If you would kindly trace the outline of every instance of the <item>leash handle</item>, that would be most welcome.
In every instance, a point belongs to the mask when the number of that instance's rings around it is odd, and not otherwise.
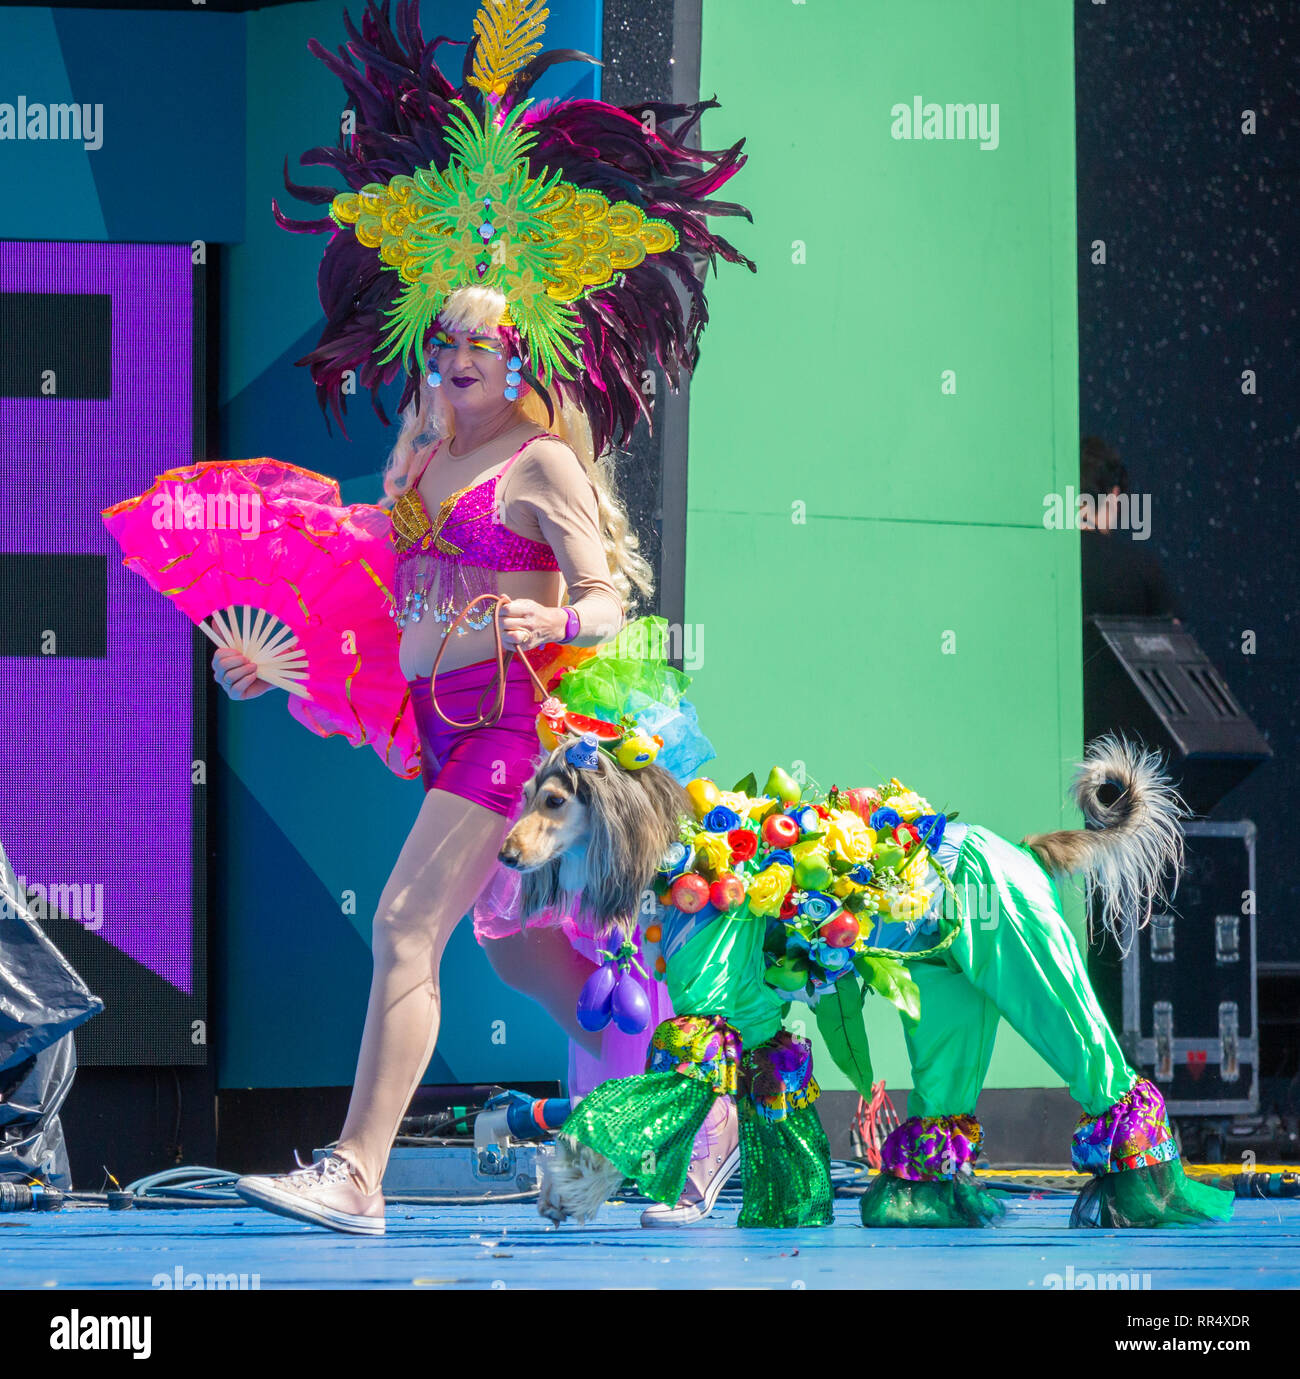
[[[448,628],[438,649],[430,676],[430,697],[432,710],[449,726],[460,729],[472,729],[493,724],[498,721],[503,711],[507,677],[506,664],[510,657],[517,656],[523,663],[541,699],[546,700],[547,691],[535,669],[517,645],[506,653],[500,622],[500,613],[503,606],[511,600],[499,594],[485,593],[469,601]],[[486,601],[493,605],[492,619],[495,636],[495,650],[496,670],[494,680],[479,696],[476,719],[463,722],[451,719],[439,707],[436,695],[436,681],[441,660],[452,635],[477,605]],[[484,703],[493,692],[496,698],[490,710],[485,712]]]

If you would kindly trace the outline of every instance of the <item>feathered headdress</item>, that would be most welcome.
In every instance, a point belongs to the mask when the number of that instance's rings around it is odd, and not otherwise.
[[[389,19],[389,0],[369,0],[360,33],[344,13],[349,40],[334,56],[313,39],[309,49],[343,81],[355,125],[332,147],[313,148],[299,161],[336,169],[351,190],[296,184],[284,170],[285,187],[298,199],[330,208],[322,220],[291,220],[273,203],[278,224],[291,231],[330,234],[317,279],[327,323],[316,348],[298,363],[309,365],[322,407],[343,425],[345,375],[353,373],[386,424],[378,389],[405,373],[402,408],[415,396],[425,365],[425,341],[447,296],[462,286],[494,287],[507,301],[501,329],[521,359],[523,379],[575,403],[589,418],[597,451],[628,436],[646,406],[642,379],[652,357],[674,387],[695,364],[708,310],[701,276],[718,258],[755,268],[751,261],[706,226],[705,215],[750,216],[741,205],[707,199],[744,164],[743,142],[713,153],[686,144],[711,100],[688,105],[648,102],[626,109],[587,99],[534,103],[527,92],[558,61],[597,61],[576,49],[541,51],[545,0],[486,0],[478,12],[457,87],[434,61],[444,37],[424,41],[415,0],[399,0],[395,30]]]

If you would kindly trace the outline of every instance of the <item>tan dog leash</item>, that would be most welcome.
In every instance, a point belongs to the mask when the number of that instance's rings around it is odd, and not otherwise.
[[[548,692],[531,663],[517,645],[506,653],[500,622],[500,610],[510,600],[502,595],[486,593],[476,597],[467,603],[447,629],[436,656],[430,676],[430,701],[434,712],[449,726],[461,729],[472,729],[492,724],[498,721],[503,711],[507,676],[506,664],[510,657],[517,655],[526,668],[542,701],[548,699]],[[471,721],[461,722],[450,718],[439,708],[436,696],[436,682],[440,663],[451,636],[475,606],[485,601],[493,604],[493,624],[495,635],[495,650],[496,670],[494,680],[480,696],[477,708],[477,717]],[[495,702],[489,712],[484,713],[484,700],[495,691]]]

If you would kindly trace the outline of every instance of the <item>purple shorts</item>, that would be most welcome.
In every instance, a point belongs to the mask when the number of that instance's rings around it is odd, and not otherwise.
[[[523,787],[532,775],[541,750],[536,730],[538,707],[529,673],[515,657],[508,664],[503,710],[495,724],[467,729],[451,727],[434,711],[429,678],[407,682],[421,747],[422,776],[426,792],[436,788],[472,801],[506,817],[514,817],[520,808]],[[496,675],[496,660],[486,660],[439,674],[437,686],[438,707],[456,720],[475,719]]]

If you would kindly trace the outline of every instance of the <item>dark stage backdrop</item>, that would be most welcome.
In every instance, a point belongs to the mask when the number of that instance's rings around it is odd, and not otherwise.
[[[1078,0],[1076,18],[1080,383],[1081,429],[1110,441],[1128,466],[1132,489],[1151,496],[1152,538],[1185,619],[1277,754],[1225,798],[1212,817],[1257,820],[1261,962],[1300,962],[1300,879],[1288,841],[1300,797],[1297,688],[1300,683],[1300,546],[1295,533],[1300,504],[1297,325],[1300,277],[1296,253],[1300,215],[1300,6],[1283,0],[1177,0],[1098,5]]]

